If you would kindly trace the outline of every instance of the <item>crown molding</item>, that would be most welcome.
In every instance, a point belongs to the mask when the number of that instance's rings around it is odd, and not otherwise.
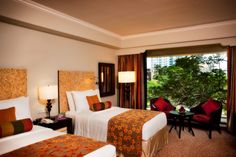
[[[146,46],[135,47],[129,48],[123,48],[116,51],[116,55],[118,56],[120,55],[137,54],[145,52],[147,50],[154,50],[158,49],[175,48],[182,47],[195,46],[204,45],[219,44],[223,46],[236,46],[236,37],[226,37],[228,38],[212,39],[205,40],[193,41],[186,41],[182,42],[168,43],[158,44]]]
[[[32,8],[37,9],[41,11],[43,11],[54,15],[76,23],[89,28],[105,34],[107,35],[121,39],[121,36],[117,34],[102,28],[87,22],[77,18],[75,18],[71,16],[58,11],[51,8],[45,6],[33,1],[29,0],[13,0],[22,4]]]
[[[151,36],[160,35],[164,34],[180,32],[187,31],[198,30],[203,29],[216,27],[228,25],[236,24],[236,19],[232,20],[229,20],[217,22],[213,23],[205,24],[198,25],[185,27],[170,29],[158,31],[145,33],[137,34],[133,35],[123,36],[121,38],[122,40],[138,38],[146,37]]]

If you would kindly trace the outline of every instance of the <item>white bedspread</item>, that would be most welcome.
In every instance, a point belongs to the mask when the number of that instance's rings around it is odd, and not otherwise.
[[[80,113],[75,112],[67,113],[67,115],[69,115],[73,118],[75,119],[75,134],[86,137],[92,138],[101,141],[106,141],[107,139],[108,122],[112,117],[124,112],[128,110],[128,109],[117,107],[112,107],[112,108],[101,111],[95,112],[90,111],[84,112],[78,112]],[[167,121],[165,113],[161,113],[156,116],[147,122],[143,125],[142,134],[142,138],[143,140],[147,140],[154,135],[154,134],[167,125]]]
[[[65,133],[54,131],[50,129],[47,128],[34,125],[32,130],[31,131],[15,135],[2,138],[0,138],[0,155],[4,154],[22,147],[41,141],[47,139],[55,137],[61,135],[65,134]],[[116,157],[116,150],[114,146],[110,145],[106,145],[106,146],[100,148],[86,155],[85,157],[96,157],[100,156],[107,157]]]

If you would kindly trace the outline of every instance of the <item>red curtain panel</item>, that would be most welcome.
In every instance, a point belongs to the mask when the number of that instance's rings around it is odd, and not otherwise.
[[[236,79],[235,81],[236,75],[236,48],[235,46],[233,47],[229,47],[227,48],[228,62],[228,84],[227,101],[227,123],[228,131],[229,131],[234,134],[236,134]]]
[[[135,71],[136,77],[136,82],[134,83],[129,84],[130,88],[130,95],[128,99],[125,97],[125,84],[120,83],[118,84],[119,94],[119,99],[118,97],[120,107],[138,109],[143,109],[145,108],[144,99],[144,56],[145,56],[142,52],[141,54],[127,55],[123,55],[118,57],[118,71]]]

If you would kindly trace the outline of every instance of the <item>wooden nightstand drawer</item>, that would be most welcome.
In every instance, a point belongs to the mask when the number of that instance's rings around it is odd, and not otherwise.
[[[67,127],[65,127],[55,130],[56,131],[67,133],[68,131],[67,132]]]

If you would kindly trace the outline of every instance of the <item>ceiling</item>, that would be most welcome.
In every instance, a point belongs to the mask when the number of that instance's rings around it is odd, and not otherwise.
[[[236,19],[236,0],[32,0],[41,4],[71,16],[82,20],[107,30],[120,35],[124,36],[150,32],[183,27],[204,24],[229,20]]]

